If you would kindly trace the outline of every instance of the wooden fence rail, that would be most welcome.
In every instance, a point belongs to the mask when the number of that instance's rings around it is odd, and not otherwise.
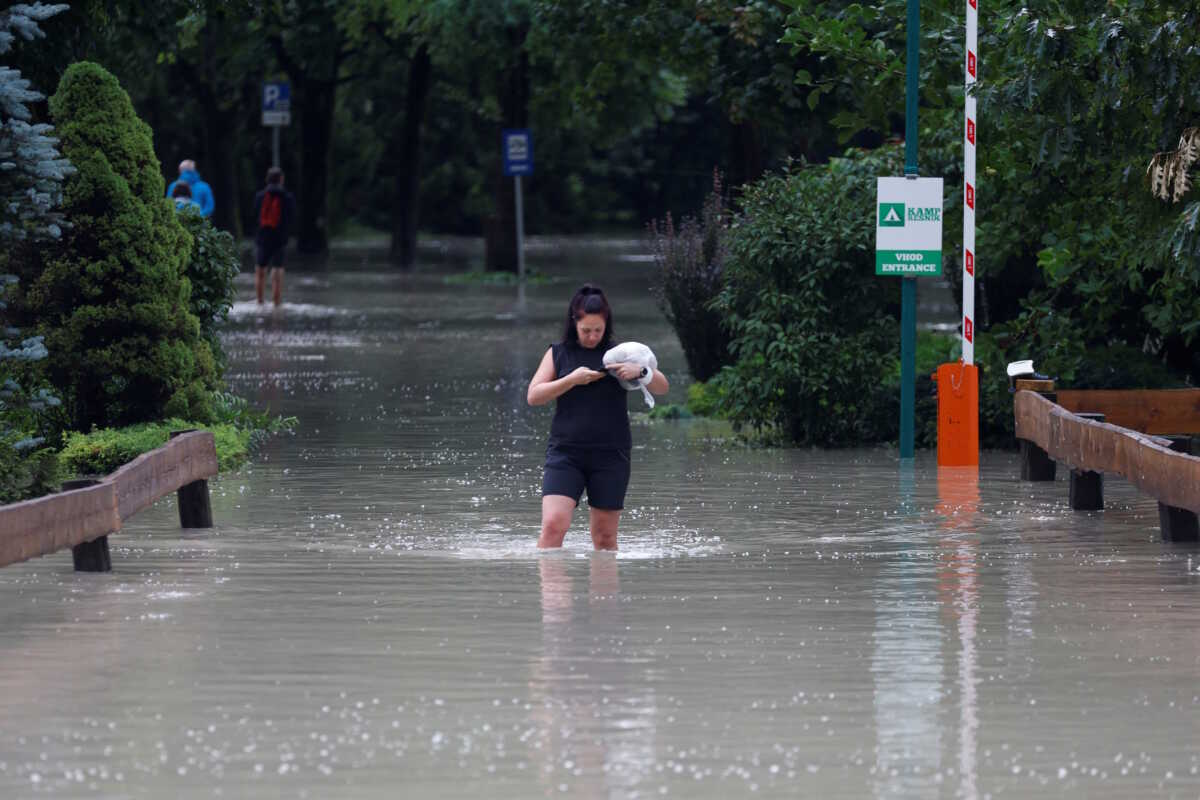
[[[1070,390],[1058,389],[1055,393],[1055,402],[1067,411],[1103,413],[1109,423],[1146,434],[1200,434],[1200,389],[1146,390]]]
[[[1074,501],[1076,493],[1075,481],[1091,480],[1093,475],[1112,473],[1124,477],[1141,491],[1159,500],[1163,537],[1169,539],[1195,539],[1197,514],[1200,510],[1200,457],[1173,450],[1171,440],[1122,427],[1100,419],[1104,414],[1076,414],[1033,391],[1016,391],[1014,399],[1015,432],[1022,442],[1029,463],[1045,458],[1071,466],[1073,507],[1080,508]],[[1048,471],[1037,466],[1023,467],[1023,476],[1032,480],[1053,478],[1053,462]],[[1041,452],[1030,452],[1030,444]]]
[[[107,535],[120,530],[124,521],[169,493],[178,492],[182,527],[211,527],[211,512],[208,499],[207,478],[217,474],[217,459],[213,434],[207,430],[176,433],[165,446],[144,454],[92,485],[0,507],[0,567],[54,552],[69,547],[75,549],[77,569],[89,569],[80,563],[102,563],[86,558],[81,561],[79,548],[102,547],[105,553],[103,563],[107,563]]]

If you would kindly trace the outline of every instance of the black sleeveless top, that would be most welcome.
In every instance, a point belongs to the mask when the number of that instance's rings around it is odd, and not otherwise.
[[[550,446],[565,446],[592,449],[630,450],[631,446],[631,434],[627,408],[627,392],[611,374],[606,377],[589,384],[574,387],[558,397],[549,440]],[[600,348],[586,349],[575,343],[552,344],[552,355],[557,379],[562,378],[581,366],[603,371],[603,352]]]

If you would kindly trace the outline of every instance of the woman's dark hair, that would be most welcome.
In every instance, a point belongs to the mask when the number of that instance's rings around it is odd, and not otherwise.
[[[611,345],[613,333],[612,310],[603,292],[599,287],[586,283],[575,294],[569,303],[562,343],[578,344],[578,335],[575,323],[586,314],[602,314],[605,320],[605,329],[603,337],[598,347],[608,350]]]
[[[172,191],[172,197],[177,198],[181,197],[188,198],[192,198],[192,193],[189,185],[184,181],[178,181]]]

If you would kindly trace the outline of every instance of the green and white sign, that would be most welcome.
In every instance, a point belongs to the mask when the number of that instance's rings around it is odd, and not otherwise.
[[[877,181],[876,246],[876,275],[909,277],[926,276],[940,276],[942,272],[942,214],[943,178],[878,177]]]

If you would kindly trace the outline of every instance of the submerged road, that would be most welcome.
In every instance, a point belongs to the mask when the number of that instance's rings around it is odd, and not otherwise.
[[[927,452],[903,471],[889,449],[826,451],[747,448],[704,421],[634,422],[634,472],[617,556],[591,553],[582,512],[561,553],[537,553],[540,469],[551,409],[525,406],[525,383],[564,322],[566,299],[585,277],[609,289],[619,338],[650,343],[674,385],[668,401],[682,402],[686,381],[681,350],[650,296],[644,243],[580,240],[533,243],[530,265],[567,279],[529,290],[523,311],[512,288],[446,285],[443,276],[462,269],[452,256],[400,275],[367,250],[339,249],[327,268],[291,266],[283,309],[257,308],[247,275],[225,336],[234,390],[273,411],[300,417],[296,433],[269,441],[255,465],[213,481],[214,530],[180,532],[172,500],[147,509],[111,540],[113,573],[75,574],[65,553],[0,570],[0,798],[516,798],[542,797],[1105,798],[1200,797],[1200,552],[1159,541],[1157,506],[1118,480],[1108,483],[1104,513],[1071,512],[1063,484],[1021,484],[1015,452],[985,452],[979,472],[938,471]]]

